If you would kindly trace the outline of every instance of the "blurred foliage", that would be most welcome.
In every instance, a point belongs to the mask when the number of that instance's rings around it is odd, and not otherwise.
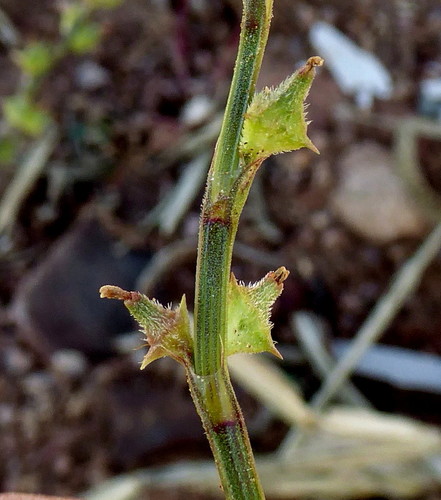
[[[69,38],[68,48],[73,52],[79,54],[91,51],[95,49],[98,44],[100,40],[101,34],[101,26],[97,23],[86,23],[77,27]]]
[[[5,137],[0,139],[0,164],[10,164],[13,160],[15,156],[16,145],[13,139]]]
[[[44,129],[49,122],[50,118],[47,112],[36,105],[26,93],[20,94],[21,93],[5,98],[3,105],[4,116],[10,126],[19,130],[24,133],[32,136],[36,136],[42,133]]]
[[[118,6],[122,3],[123,0],[84,0],[85,4],[89,6],[90,8],[95,9],[109,9],[114,8]]]
[[[84,21],[87,16],[87,9],[83,2],[79,2],[63,5],[60,15],[60,34],[65,37],[68,38],[77,26],[81,25]]]
[[[43,42],[31,42],[21,50],[17,50],[13,55],[14,60],[23,72],[30,77],[38,77],[48,72],[52,66],[54,61],[54,55],[51,46]]]
[[[69,54],[84,54],[94,51],[100,42],[103,30],[101,25],[93,19],[94,10],[103,9],[109,9],[117,7],[122,4],[124,0],[74,0],[74,1],[60,3],[59,28],[60,38],[56,41],[51,43],[41,40],[31,41],[20,49],[12,52],[11,57],[22,73],[19,85],[15,94],[4,99],[3,104],[3,116],[6,125],[0,137],[0,163],[5,164],[12,163],[18,154],[17,148],[20,141],[16,140],[18,135],[25,139],[30,136],[35,137],[41,135],[46,128],[52,121],[51,114],[38,103],[39,92],[43,83],[57,63]]]

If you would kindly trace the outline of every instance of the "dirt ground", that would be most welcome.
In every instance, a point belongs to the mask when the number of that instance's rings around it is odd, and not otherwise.
[[[237,45],[241,6],[240,0],[126,0],[119,8],[95,14],[104,29],[103,40],[92,54],[64,57],[44,80],[38,99],[57,122],[59,139],[45,169],[21,201],[19,210],[0,240],[0,490],[75,496],[115,474],[185,458],[206,458],[210,456],[180,368],[165,359],[140,372],[135,327],[119,304],[98,299],[98,288],[104,284],[143,288],[163,303],[179,301],[184,292],[192,304],[198,213],[203,192],[200,183],[175,227],[170,230],[158,210],[152,211],[170,192],[186,168],[212,150],[216,136],[208,130],[224,106]],[[361,47],[377,55],[393,76],[394,90],[389,100],[375,100],[371,110],[356,109],[353,97],[342,92],[326,65],[318,74],[308,100],[309,135],[320,151],[320,157],[305,149],[266,161],[238,232],[239,248],[232,267],[237,277],[247,282],[259,279],[271,268],[285,265],[292,273],[273,313],[274,337],[282,351],[296,350],[297,342],[289,321],[293,311],[312,311],[326,321],[330,343],[335,338],[352,338],[396,272],[421,243],[434,223],[415,200],[409,201],[387,173],[393,162],[394,130],[386,124],[421,113],[420,85],[425,77],[441,77],[441,10],[438,0],[407,1],[275,0],[274,20],[258,87],[277,84],[315,51],[308,43],[308,28],[319,19],[333,24]],[[381,338],[381,343],[441,356],[441,258],[439,254],[425,273],[421,283]],[[399,389],[388,384],[360,378],[359,385],[377,409],[409,415],[432,424],[441,425],[440,394]],[[1,0],[0,6],[14,24],[23,42],[59,38],[57,3],[51,1]],[[288,429],[238,388],[256,451],[274,451]],[[441,141],[421,138],[418,142],[420,167],[435,192],[441,190]],[[368,186],[363,172],[378,164],[378,179],[384,179],[385,192],[369,194],[358,215],[345,194],[350,179]],[[11,57],[12,49],[4,44],[0,46],[0,97],[15,93],[21,76]],[[318,387],[318,381],[303,360],[284,365],[299,383],[308,399]],[[174,251],[157,278],[151,279],[149,264],[164,249]],[[5,192],[20,165],[20,159],[0,169],[0,191]],[[399,201],[391,205],[392,221],[381,219],[380,205],[397,188]],[[152,495],[159,500],[190,497],[176,491]],[[440,498],[434,491],[425,500]]]

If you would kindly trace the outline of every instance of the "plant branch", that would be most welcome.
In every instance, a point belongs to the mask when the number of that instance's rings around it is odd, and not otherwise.
[[[222,345],[225,344],[227,290],[230,272],[233,242],[236,232],[239,214],[232,215],[235,193],[234,187],[240,177],[242,169],[239,159],[239,145],[246,109],[253,95],[256,81],[268,35],[273,0],[244,0],[242,27],[237,58],[232,83],[221,130],[209,173],[202,211],[199,239],[196,284],[195,315],[195,372],[200,375],[208,375],[220,369],[222,364]]]
[[[246,110],[254,94],[255,85],[268,35],[272,9],[272,0],[244,0],[244,6],[239,45],[232,83],[221,130],[208,176],[200,224],[196,281],[194,370],[187,369],[188,380],[193,398],[210,443],[226,498],[237,500],[259,500],[265,497],[258,477],[245,424],[231,384],[225,360],[224,348],[227,334],[227,302],[233,244],[241,210],[250,186],[252,175],[245,173],[245,167],[240,163],[239,147]]]

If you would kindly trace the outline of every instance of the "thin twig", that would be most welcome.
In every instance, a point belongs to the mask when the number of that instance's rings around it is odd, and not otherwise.
[[[289,500],[293,498],[308,498],[321,496],[338,499],[353,498],[369,496],[406,497],[416,496],[426,491],[429,485],[440,484],[441,474],[421,461],[440,453],[441,443],[438,431],[430,426],[415,423],[408,419],[383,415],[375,412],[363,412],[363,416],[356,411],[342,409],[333,414],[323,416],[328,428],[340,429],[343,433],[357,422],[358,429],[351,439],[336,439],[322,433],[301,447],[294,460],[281,463],[271,455],[257,458],[257,465],[267,492],[273,498]],[[160,489],[184,489],[190,495],[194,492],[209,495],[222,495],[213,463],[206,461],[187,462],[141,470],[113,478],[81,496],[86,500],[136,500],[140,498],[149,498],[149,488]]]
[[[319,319],[312,314],[304,311],[301,311],[293,314],[291,321],[293,331],[297,331],[297,338],[301,346],[303,351],[308,358],[313,369],[320,378],[325,379],[332,370],[336,362],[325,347],[324,336],[324,325]],[[349,381],[345,385],[339,394],[339,398],[345,403],[365,407],[371,407],[370,403],[356,387]]]
[[[219,113],[213,117],[213,119],[196,130],[192,130],[183,136],[173,148],[166,148],[163,153],[159,154],[156,163],[161,167],[167,166],[182,160],[188,160],[208,150],[219,134],[222,122],[223,114]]]
[[[288,379],[286,373],[265,357],[261,355],[252,356],[245,354],[239,354],[230,357],[228,363],[233,377],[237,382],[287,424],[297,426],[301,428],[307,428],[316,424],[316,419],[314,414],[308,408],[294,382]]]
[[[29,193],[36,181],[42,173],[55,147],[58,135],[55,126],[50,126],[42,136],[32,144],[26,157],[16,175],[7,188],[0,204],[0,234],[11,227],[15,221],[21,204],[23,200]]]
[[[19,45],[20,41],[20,35],[18,31],[14,25],[11,20],[4,11],[4,10],[0,8],[0,39],[3,44],[9,47],[15,47]]]
[[[383,332],[387,328],[410,294],[418,285],[426,268],[438,253],[441,247],[441,222],[430,234],[417,251],[400,269],[393,280],[388,290],[373,309],[370,315],[357,334],[347,352],[336,365],[312,400],[312,407],[316,410],[322,410],[336,394],[349,377],[363,355],[372,344],[377,341]],[[287,457],[293,454],[299,443],[299,437],[293,429],[286,437],[281,450],[281,454]]]
[[[252,221],[256,231],[264,237],[266,241],[275,244],[280,242],[282,238],[282,232],[274,223],[270,218],[268,211],[264,193],[262,179],[263,171],[259,170],[256,175],[255,179],[250,192],[248,203],[244,209],[244,216]]]
[[[441,222],[439,222],[417,251],[400,269],[396,274],[388,290],[379,301],[355,337],[349,349],[330,373],[321,387],[312,400],[312,407],[318,411],[324,408],[346,382],[359,361],[370,346],[378,340],[383,332],[390,324],[408,297],[418,286],[424,272],[441,248]],[[421,173],[421,168],[417,157],[416,138],[420,135],[433,138],[441,138],[441,127],[436,123],[426,120],[411,118],[399,121],[392,118],[379,121],[386,124],[387,128],[395,131],[396,149],[396,166],[399,173],[409,191],[420,205],[432,218],[441,221],[440,209],[441,205],[440,198],[427,183]],[[280,450],[281,456],[288,457],[293,454],[302,440],[302,436],[292,430],[287,436]]]
[[[147,216],[145,220],[140,224],[149,232],[154,226],[158,226],[160,234],[168,237],[173,235],[179,223],[186,213],[202,187],[205,180],[211,155],[207,150],[186,165],[182,174],[176,184]]]

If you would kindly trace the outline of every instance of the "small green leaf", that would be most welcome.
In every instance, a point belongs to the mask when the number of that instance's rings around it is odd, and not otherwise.
[[[60,33],[65,36],[69,36],[74,29],[80,24],[81,24],[87,15],[87,8],[83,5],[77,2],[67,3],[67,2],[62,4],[60,16]]]
[[[180,305],[174,309],[168,308],[138,292],[129,292],[115,286],[106,285],[100,288],[100,297],[105,298],[112,298],[122,300],[130,313],[139,324],[146,336],[146,340],[150,348],[144,358],[141,370],[153,361],[162,357],[169,356],[187,367],[193,352],[193,342],[191,334],[190,322],[187,310],[185,296],[183,296]]]
[[[90,22],[78,26],[73,30],[68,39],[68,46],[71,51],[78,54],[89,52],[95,49],[99,42],[102,34],[101,26],[98,23]]]
[[[270,333],[271,329],[270,316],[272,305],[281,293],[283,289],[283,283],[289,273],[283,266],[276,271],[268,273],[261,281],[249,286],[238,283],[234,275],[231,276],[228,301],[228,321],[227,344],[224,351],[227,356],[237,353],[255,353],[267,351],[281,357],[275,346]]]
[[[17,50],[14,54],[14,59],[18,66],[21,68],[23,72],[33,77],[38,77],[48,72],[54,61],[52,51],[50,46],[42,42],[35,42],[30,44],[21,50]]]
[[[48,114],[33,103],[30,100],[26,95],[18,94],[19,95],[10,96],[5,98],[3,104],[3,110],[5,118],[9,124],[27,134],[35,136],[40,134],[48,124],[50,122],[50,118]]]
[[[307,136],[307,123],[305,118],[304,101],[308,93],[314,77],[315,72],[314,68],[323,64],[323,60],[318,56],[310,58],[304,66],[274,89],[266,89],[255,95],[247,111],[242,132],[240,151],[248,164],[252,163],[257,160],[266,158],[271,155],[295,150],[302,147],[306,147],[318,153],[316,148]]]
[[[17,151],[17,147],[16,143],[12,139],[7,137],[2,137],[4,138],[0,138],[0,165],[11,164],[14,159]]]
[[[124,0],[84,0],[87,5],[93,9],[111,9],[116,7],[122,4]]]

